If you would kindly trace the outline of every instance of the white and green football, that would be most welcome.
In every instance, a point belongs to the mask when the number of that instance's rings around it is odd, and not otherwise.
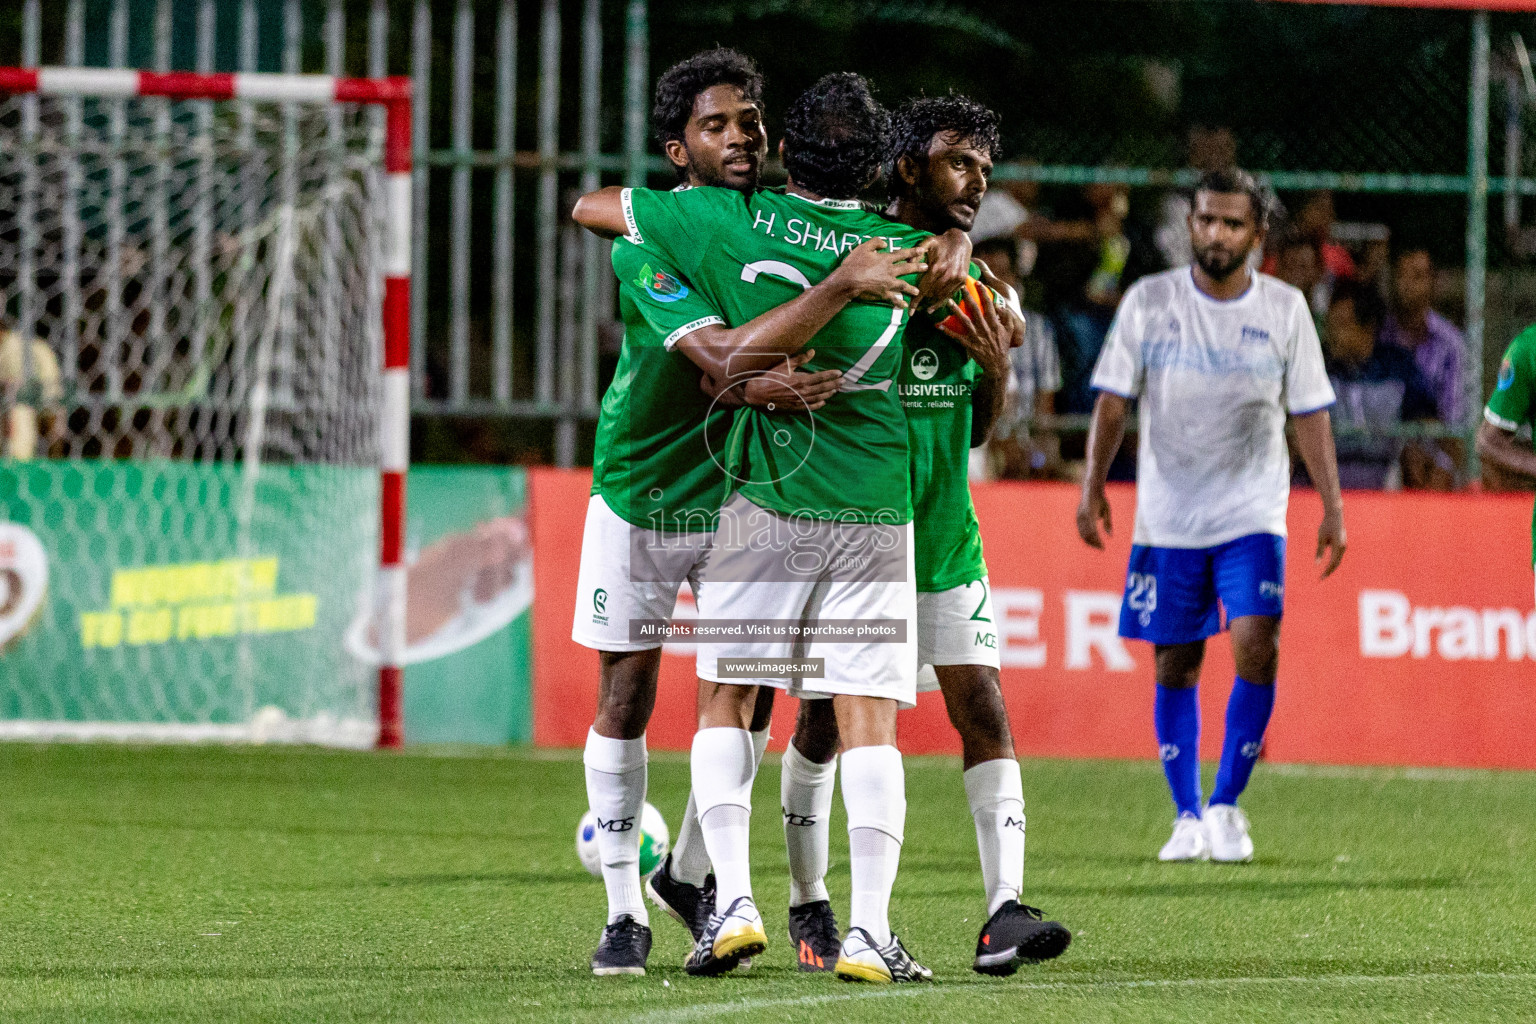
[[[670,849],[670,834],[666,823],[659,811],[648,801],[644,806],[641,817],[641,834],[639,854],[639,870],[642,878],[646,877],[662,863]],[[576,837],[576,850],[583,866],[595,877],[601,877],[601,865],[597,841],[598,822],[594,813],[588,810],[580,820]]]

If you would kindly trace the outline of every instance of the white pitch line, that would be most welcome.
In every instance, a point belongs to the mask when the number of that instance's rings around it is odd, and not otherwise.
[[[1339,975],[1162,979],[1071,982],[1029,982],[1005,985],[970,983],[959,985],[905,985],[848,993],[775,998],[744,998],[728,1001],[662,1008],[624,1018],[625,1024],[657,1024],[687,1020],[701,1020],[728,1014],[782,1007],[807,1007],[836,1003],[896,998],[917,998],[964,993],[992,998],[1005,998],[1021,990],[1074,990],[1079,991],[1172,988],[1217,988],[1236,985],[1336,984],[1341,985],[1449,981],[1460,982],[1484,980],[1507,981],[1536,981],[1536,973],[1473,972],[1464,974],[1438,973],[1391,975]]]

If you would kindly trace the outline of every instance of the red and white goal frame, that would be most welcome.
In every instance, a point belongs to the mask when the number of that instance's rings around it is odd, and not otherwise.
[[[406,638],[406,571],[403,561],[406,471],[409,459],[409,387],[412,200],[412,91],[409,77],[370,78],[258,73],[202,73],[68,67],[0,68],[0,94],[108,99],[147,98],[324,105],[353,104],[377,106],[387,111],[383,159],[385,172],[382,259],[382,348],[380,428],[380,546],[374,610],[378,655],[378,748],[397,748],[403,742],[402,659]]]

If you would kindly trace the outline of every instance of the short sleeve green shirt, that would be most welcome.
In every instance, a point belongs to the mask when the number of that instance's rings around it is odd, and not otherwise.
[[[987,576],[978,521],[971,496],[968,477],[972,416],[972,393],[982,369],[956,342],[938,330],[926,316],[918,316],[907,326],[899,387],[908,425],[913,506],[916,583],[920,592],[939,592],[973,582]]]
[[[749,408],[741,410],[730,434],[727,460],[741,494],[754,503],[787,516],[803,515],[857,522],[905,523],[911,520],[907,427],[896,383],[901,361],[901,334],[908,312],[888,306],[854,301],[837,314],[808,344],[816,353],[804,370],[838,369],[844,373],[843,389],[813,415],[785,415]],[[631,239],[667,255],[689,285],[698,289],[729,325],[740,325],[791,299],[828,276],[846,252],[872,237],[889,237],[892,249],[916,245],[927,234],[886,220],[855,201],[821,200],[764,190],[749,196],[725,189],[701,188],[680,192],[624,190],[623,203]]]
[[[1514,431],[1527,424],[1536,425],[1536,324],[1515,337],[1506,350],[1501,363],[1494,391],[1485,407],[1485,419],[1504,430]],[[1533,561],[1536,561],[1536,516],[1533,516]]]
[[[708,531],[730,487],[729,477],[710,452],[706,432],[727,436],[731,412],[718,408],[699,388],[700,370],[673,347],[677,340],[696,329],[724,322],[703,297],[685,283],[678,271],[657,251],[621,238],[614,243],[612,256],[625,332],[614,380],[603,396],[596,436],[593,487],[614,512],[629,523],[646,528],[688,532]]]

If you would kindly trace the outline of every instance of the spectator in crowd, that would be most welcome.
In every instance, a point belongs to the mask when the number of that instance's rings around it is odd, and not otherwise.
[[[1025,342],[1009,352],[1012,369],[1004,411],[993,429],[992,438],[986,451],[986,471],[978,475],[1017,479],[1055,478],[1060,472],[1060,445],[1055,432],[1033,428],[1031,417],[1053,415],[1061,378],[1055,335],[1048,318],[1033,310],[1025,309]],[[1013,234],[1005,232],[991,237],[978,237],[978,230],[972,228],[973,259],[985,264],[999,280],[1023,295],[1023,281],[1017,264],[1018,252]]]
[[[1134,227],[1128,224],[1129,192],[1127,186],[1103,183],[1086,186],[1081,195],[1082,211],[1078,221],[1089,221],[1093,226],[1092,237],[1043,245],[1036,272],[1044,287],[1044,297],[1054,318],[1064,382],[1057,398],[1057,411],[1070,414],[1091,413],[1094,397],[1088,383],[1123,290],[1138,277],[1156,267],[1156,257],[1148,258],[1150,246],[1139,244]]]
[[[1015,240],[1015,264],[1018,276],[1027,281],[1035,270],[1041,245],[1060,243],[1076,243],[1091,244],[1097,240],[1098,230],[1091,218],[1055,220],[1041,204],[1040,188],[1037,182],[1016,180],[1004,182],[993,182],[983,197],[970,233],[972,241],[1010,236]]]
[[[1289,233],[1312,239],[1322,259],[1322,280],[1332,290],[1333,282],[1355,278],[1355,259],[1345,247],[1333,240],[1333,224],[1338,219],[1333,211],[1333,193],[1326,189],[1320,189],[1315,192],[1306,192],[1290,221]],[[1275,253],[1271,253],[1264,261],[1263,273],[1275,273]]]
[[[1408,422],[1433,420],[1437,412],[1433,395],[1409,352],[1381,341],[1380,332],[1386,313],[1385,303],[1373,288],[1345,279],[1335,283],[1326,318],[1325,353],[1329,377],[1337,397],[1332,419],[1340,435],[1336,443],[1341,484],[1347,489],[1378,489],[1399,485],[1398,464],[1403,445],[1398,438],[1354,434],[1348,428],[1377,430]]]
[[[1309,237],[1294,233],[1285,233],[1274,249],[1273,276],[1299,289],[1308,299],[1321,336],[1323,332],[1322,317],[1317,314],[1319,291],[1324,281],[1322,258],[1315,242]]]
[[[1409,351],[1435,399],[1439,421],[1449,425],[1463,425],[1467,406],[1465,366],[1466,341],[1463,334],[1452,322],[1432,308],[1436,296],[1438,275],[1431,253],[1422,248],[1401,249],[1392,264],[1393,307],[1383,322],[1382,340]],[[1412,442],[1406,447],[1403,467],[1405,486],[1447,490],[1455,488],[1464,459],[1461,443],[1449,438],[1434,442]]]
[[[1437,289],[1437,269],[1429,252],[1421,247],[1399,251],[1393,263],[1392,284],[1393,307],[1384,320],[1382,331],[1383,340],[1410,352],[1434,395],[1441,420],[1451,424],[1461,424],[1465,418],[1466,398],[1465,356],[1466,342],[1463,334],[1452,322],[1433,308]]]
[[[10,459],[27,460],[36,457],[40,435],[58,424],[57,405],[63,394],[61,373],[58,361],[49,345],[38,339],[24,340],[18,332],[9,329],[0,310],[0,406],[8,410],[4,425],[5,446],[4,455]],[[30,367],[26,364],[30,347]]]

